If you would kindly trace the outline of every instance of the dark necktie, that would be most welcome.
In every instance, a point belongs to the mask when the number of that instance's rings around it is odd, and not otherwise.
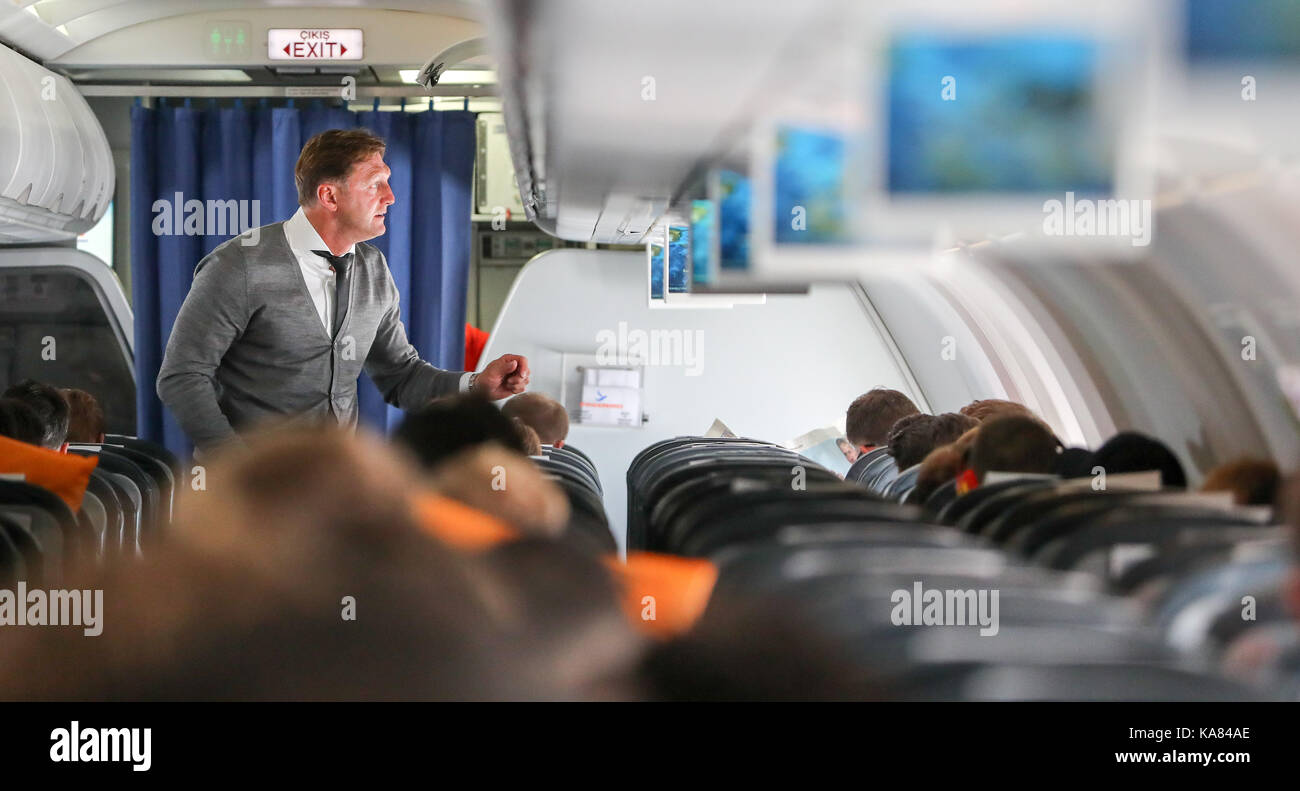
[[[354,253],[350,253],[340,256],[335,256],[327,250],[314,250],[313,252],[327,260],[336,274],[336,289],[335,312],[331,338],[336,337],[341,328],[348,311]]]

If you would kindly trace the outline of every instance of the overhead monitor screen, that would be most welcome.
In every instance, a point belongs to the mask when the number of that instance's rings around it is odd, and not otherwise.
[[[716,187],[719,210],[719,262],[722,269],[747,269],[749,265],[750,208],[752,197],[751,183],[747,177],[734,171],[724,169],[716,172]]]
[[[1226,2],[1222,0],[1186,0],[1185,17],[1186,48],[1188,59],[1193,62],[1248,60],[1300,60],[1300,4],[1292,0],[1254,0],[1248,3]]]
[[[775,242],[786,244],[822,244],[849,242],[847,197],[845,181],[847,168],[844,139],[838,134],[783,125],[776,130],[774,171],[773,222]]]
[[[691,251],[690,262],[690,282],[694,284],[708,284],[712,282],[715,266],[713,260],[713,241],[715,237],[716,212],[712,201],[696,199],[691,202],[690,247]]]
[[[648,246],[648,251],[650,271],[650,297],[654,300],[664,300],[664,271],[665,265],[664,244],[653,243]]]
[[[1098,44],[1091,39],[1065,34],[974,36],[909,33],[894,37],[888,55],[887,99],[888,190],[894,194],[1029,193],[1072,191],[1079,193],[1110,193],[1114,184],[1115,133],[1106,118],[1098,86]]]
[[[690,237],[690,229],[686,226],[673,225],[668,227],[668,257],[667,261],[668,275],[668,292],[681,294],[688,293],[689,289],[688,276],[688,268]]]

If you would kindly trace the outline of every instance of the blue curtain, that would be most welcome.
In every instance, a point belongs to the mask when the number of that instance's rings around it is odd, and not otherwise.
[[[193,448],[156,395],[155,383],[170,330],[191,283],[194,267],[206,254],[239,230],[204,227],[201,233],[184,233],[184,203],[193,200],[247,201],[249,225],[263,225],[288,219],[298,208],[293,172],[301,146],[314,134],[332,128],[366,127],[385,139],[396,203],[388,210],[388,232],[370,242],[383,251],[401,295],[401,315],[413,343],[424,358],[440,368],[462,369],[470,245],[471,182],[475,144],[474,114],[466,111],[394,112],[354,112],[338,107],[244,107],[192,107],[188,100],[183,104],[133,108],[131,166],[131,261],[135,323],[138,434],[188,458]],[[362,422],[385,432],[400,420],[400,411],[385,404],[377,388],[363,375],[358,396]],[[175,212],[175,226],[161,222],[162,200]]]

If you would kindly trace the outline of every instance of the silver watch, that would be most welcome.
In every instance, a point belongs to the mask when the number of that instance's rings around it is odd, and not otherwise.
[[[473,391],[479,374],[474,372],[469,378],[466,390],[467,393]]]

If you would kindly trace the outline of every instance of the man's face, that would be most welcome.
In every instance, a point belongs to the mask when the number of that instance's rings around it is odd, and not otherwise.
[[[355,242],[363,241],[382,235],[385,231],[385,220],[387,208],[395,202],[395,196],[388,183],[391,172],[379,152],[353,165],[343,188],[337,192],[338,214],[341,229]]]

